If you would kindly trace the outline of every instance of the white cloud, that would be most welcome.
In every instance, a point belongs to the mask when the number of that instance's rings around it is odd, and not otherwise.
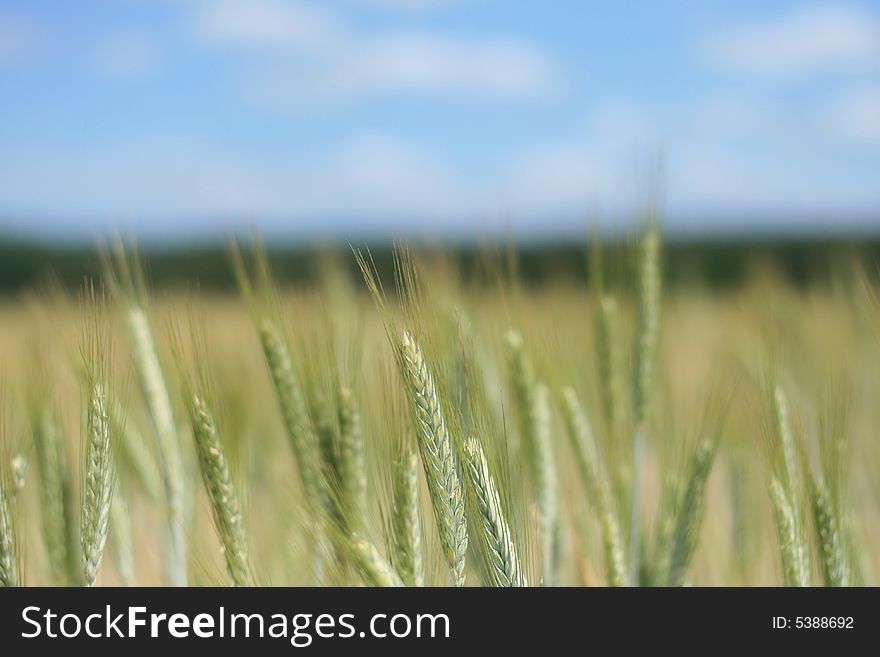
[[[174,144],[128,144],[115,148],[88,152],[26,149],[6,154],[0,165],[0,216],[26,215],[61,218],[87,218],[97,230],[130,221],[140,226],[148,225],[151,234],[186,232],[204,237],[216,237],[226,220],[238,224],[250,218],[267,230],[277,232],[301,227],[319,235],[327,226],[349,228],[353,237],[358,231],[358,223],[341,224],[336,222],[360,222],[361,227],[370,231],[409,224],[413,219],[438,222],[464,215],[462,203],[467,197],[461,181],[442,158],[421,147],[382,136],[371,135],[354,138],[318,156],[283,158],[250,158],[196,145]]]
[[[529,217],[542,216],[557,219],[561,216],[580,215],[585,209],[592,206],[598,198],[608,194],[606,173],[596,160],[596,153],[586,144],[577,139],[576,143],[564,142],[553,142],[532,145],[523,149],[500,167],[495,184],[491,186],[483,202],[488,210],[502,206],[515,215]]]
[[[327,63],[326,70],[317,76],[315,93],[330,96],[356,96],[379,92],[411,91],[486,96],[534,97],[549,92],[553,85],[552,67],[546,57],[534,48],[517,42],[488,39],[471,41],[424,34],[396,34],[356,44],[337,58]]]
[[[649,202],[657,200],[678,227],[724,221],[726,216],[740,223],[712,225],[721,229],[753,228],[769,216],[777,219],[854,221],[875,215],[880,206],[880,192],[867,166],[853,168],[850,138],[877,139],[880,134],[880,94],[872,87],[848,93],[837,105],[821,104],[793,115],[787,108],[758,98],[715,96],[690,103],[653,108],[621,99],[605,101],[592,109],[581,129],[561,138],[528,146],[498,164],[484,207],[505,203],[508,210],[542,226],[539,217],[560,222],[596,207],[604,217],[631,217]],[[829,106],[848,117],[845,123],[851,133],[831,132],[826,122]],[[662,156],[665,165],[657,176],[655,162]]]
[[[800,8],[776,21],[744,25],[727,30],[715,35],[708,45],[716,62],[726,67],[748,73],[773,76],[800,76],[819,72],[860,69],[877,66],[880,61],[880,20],[875,14],[859,8],[835,5]]]
[[[462,4],[466,0],[355,0],[360,4],[377,7],[381,9],[414,12],[421,12],[433,10],[443,9]]]
[[[749,97],[743,94],[720,93],[694,102],[685,112],[687,116],[682,118],[692,132],[705,136],[711,136],[717,139],[742,140],[756,138],[760,139],[780,130],[782,126],[791,126],[798,121],[790,115],[781,117],[779,109],[766,102],[764,98]]]
[[[361,235],[405,231],[409,234],[473,234],[514,226],[522,230],[541,229],[568,215],[579,219],[603,181],[587,151],[560,143],[537,144],[483,170],[465,172],[432,148],[382,135],[362,135],[346,141],[321,154],[272,158],[251,158],[194,145],[174,144],[125,144],[111,150],[80,152],[41,151],[31,148],[8,154],[0,164],[0,217],[31,216],[88,220],[93,231],[139,226],[151,236],[174,235],[216,237],[228,222],[239,227],[246,221],[270,234],[320,234],[327,231],[353,240]],[[552,223],[533,223],[539,215]]]
[[[557,87],[558,74],[549,56],[536,46],[517,39],[494,36],[463,38],[437,33],[400,30],[377,34],[364,35],[352,28],[338,15],[296,3],[284,4],[271,0],[223,0],[223,3],[199,2],[195,21],[197,38],[205,45],[245,48],[256,56],[243,68],[242,85],[248,98],[262,104],[279,107],[298,106],[307,101],[328,102],[391,92],[492,97],[532,98],[545,96]]]
[[[672,132],[669,143],[668,210],[671,214],[692,220],[696,226],[713,217],[717,221],[726,217],[735,222],[718,228],[749,229],[762,226],[761,221],[772,217],[772,227],[780,228],[786,220],[823,223],[857,221],[875,217],[880,207],[880,189],[872,180],[870,165],[854,163],[852,143],[829,118],[835,105],[824,102],[797,112],[786,111],[785,105],[745,104],[730,114],[689,112]]]
[[[651,198],[645,186],[658,185],[674,228],[721,219],[719,212],[743,222],[717,228],[754,227],[763,216],[833,217],[844,219],[880,209],[880,193],[867,168],[853,175],[846,150],[836,151],[814,145],[814,140],[781,138],[772,130],[755,132],[747,148],[730,147],[740,129],[717,134],[709,122],[686,112],[677,123],[619,100],[591,113],[581,130],[522,145],[479,166],[465,166],[440,149],[383,135],[368,134],[347,139],[318,153],[260,156],[183,143],[122,144],[108,150],[41,150],[30,146],[5,153],[0,163],[0,217],[31,216],[87,221],[92,230],[139,227],[149,236],[217,237],[227,226],[257,226],[268,235],[335,235],[350,239],[402,230],[410,234],[477,234],[512,228],[521,234],[550,234],[555,230],[582,230],[586,212],[597,209],[604,218],[628,218]],[[642,151],[661,126],[667,129],[667,175],[657,180],[640,178],[645,163],[656,159],[657,152]],[[748,112],[746,126],[763,125]]]
[[[122,30],[105,35],[98,40],[94,50],[94,64],[98,73],[109,77],[130,78],[143,76],[153,71],[159,62],[159,49],[151,37],[141,32]]]
[[[834,102],[830,110],[829,123],[831,128],[835,133],[848,138],[873,142],[880,142],[880,86],[867,86],[846,92],[838,100]]]
[[[203,0],[197,4],[195,20],[196,34],[204,42],[211,45],[252,47],[285,50],[319,50],[336,39],[339,28],[334,17],[321,9],[298,2],[283,2],[279,0]]]
[[[869,175],[852,175],[845,162],[823,153],[810,152],[809,147],[801,152],[790,152],[775,144],[759,154],[739,153],[715,143],[681,144],[670,157],[667,212],[683,221],[692,220],[705,228],[707,219],[718,221],[726,218],[730,222],[716,227],[732,229],[780,228],[785,221],[826,223],[832,221],[840,225],[867,219],[874,221],[880,205],[880,192],[871,184]]]

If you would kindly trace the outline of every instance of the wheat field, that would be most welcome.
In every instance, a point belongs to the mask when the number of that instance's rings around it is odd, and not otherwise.
[[[45,288],[0,303],[2,499],[0,503],[0,583],[10,585],[267,585],[487,586],[874,585],[880,569],[880,316],[870,272],[844,265],[830,284],[796,288],[769,271],[755,271],[741,288],[720,292],[696,283],[665,290],[660,233],[647,228],[620,262],[591,257],[591,276],[525,285],[508,257],[486,255],[480,281],[463,280],[446,253],[398,249],[396,277],[378,276],[367,250],[354,251],[362,278],[327,257],[311,285],[277,285],[257,246],[233,249],[229,260],[239,279],[239,294],[203,292],[196,288],[153,291],[133,248],[110,249],[105,274],[78,294]]]

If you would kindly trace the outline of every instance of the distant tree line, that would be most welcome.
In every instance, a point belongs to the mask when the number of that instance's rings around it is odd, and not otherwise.
[[[665,246],[663,268],[667,286],[699,286],[717,290],[737,288],[759,273],[770,272],[798,286],[828,284],[862,269],[874,277],[880,270],[880,238],[859,239],[755,239],[671,240]],[[423,251],[445,260],[464,279],[473,282],[490,282],[515,270],[520,281],[535,285],[562,279],[586,281],[591,270],[589,260],[596,251],[586,241],[520,245],[412,245],[413,251]],[[0,293],[7,295],[57,284],[66,289],[77,289],[85,278],[101,276],[101,258],[97,248],[44,245],[0,240]],[[191,287],[220,291],[233,289],[235,284],[225,244],[187,248],[147,248],[142,250],[152,284],[158,288]],[[276,277],[284,283],[305,284],[317,280],[324,264],[334,258],[355,280],[360,278],[349,246],[348,245],[269,247],[269,258]],[[625,280],[630,257],[625,241],[602,244],[603,268],[610,283]],[[394,268],[391,243],[359,245],[368,247],[379,271],[390,275]]]

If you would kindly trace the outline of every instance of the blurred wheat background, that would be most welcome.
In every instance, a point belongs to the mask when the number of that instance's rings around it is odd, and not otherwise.
[[[722,291],[694,284],[664,290],[660,235],[651,227],[621,250],[590,246],[589,274],[524,285],[514,252],[486,253],[475,261],[480,274],[464,279],[446,251],[398,249],[395,277],[377,275],[367,250],[357,252],[366,278],[353,275],[347,256],[318,258],[312,284],[277,284],[257,246],[229,258],[241,284],[239,295],[180,288],[152,294],[134,250],[117,251],[88,294],[46,287],[0,305],[0,360],[3,378],[2,451],[5,557],[14,574],[6,583],[83,584],[83,550],[100,547],[96,584],[427,585],[875,585],[880,541],[880,445],[876,437],[880,383],[880,311],[873,297],[873,272],[844,259],[827,283],[798,287],[768,270],[754,270],[745,284]],[[110,462],[113,491],[105,544],[87,544],[89,485],[96,428],[95,397],[106,406]]]

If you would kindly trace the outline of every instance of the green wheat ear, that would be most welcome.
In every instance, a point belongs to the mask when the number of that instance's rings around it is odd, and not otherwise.
[[[108,533],[114,484],[114,472],[111,460],[111,448],[110,425],[103,383],[96,383],[92,385],[87,416],[87,436],[84,491],[81,524],[82,571],[84,584],[90,587],[94,585],[102,559]]]
[[[558,487],[549,402],[549,392],[546,385],[537,381],[532,364],[525,351],[522,337],[518,332],[510,330],[505,339],[513,386],[519,413],[521,431],[530,463],[536,494],[542,545],[544,584],[553,583],[555,545],[558,517]]]
[[[328,510],[328,502],[322,486],[321,459],[319,442],[311,421],[299,381],[294,370],[288,345],[276,324],[268,319],[264,319],[259,328],[261,344],[278,400],[286,432],[295,456],[301,481],[309,508],[315,513],[321,515],[326,514]]]
[[[405,332],[401,344],[401,360],[408,391],[414,407],[417,424],[417,440],[422,458],[426,478],[445,556],[457,587],[465,584],[465,562],[468,540],[465,504],[458,458],[445,422],[438,393],[420,348],[411,334]]]
[[[669,568],[667,586],[681,586],[693,557],[699,536],[705,502],[705,489],[712,467],[718,443],[717,439],[705,439],[696,446],[692,456],[683,492],[677,506],[678,512],[670,547]]]
[[[824,483],[819,478],[811,477],[810,488],[815,528],[824,582],[826,586],[841,587],[849,586],[851,577],[844,541],[837,512],[832,503],[830,494]]]
[[[774,476],[771,482],[771,500],[773,504],[780,551],[787,586],[811,586],[811,558],[802,509],[804,508],[803,493],[797,458],[797,447],[791,421],[787,396],[782,386],[775,386],[772,395],[774,428],[776,440],[782,456],[781,476]]]
[[[603,295],[600,301],[597,326],[597,349],[600,390],[602,397],[605,425],[610,436],[615,440],[622,440],[625,418],[624,414],[625,382],[623,369],[624,359],[621,347],[619,313],[617,303],[612,295]]]
[[[499,492],[494,479],[490,474],[488,464],[481,445],[475,438],[469,438],[464,445],[468,477],[473,504],[480,530],[477,534],[478,542],[487,564],[491,585],[499,587],[520,587],[527,586],[511,531],[502,507]]]
[[[373,586],[380,587],[401,587],[405,584],[394,569],[384,558],[373,543],[359,534],[353,534],[349,542],[349,549],[352,559],[368,583]]]
[[[228,573],[236,586],[247,586],[252,584],[248,559],[248,549],[242,509],[238,493],[232,480],[224,449],[221,443],[213,417],[204,399],[196,394],[189,401],[189,411],[203,480],[211,502],[214,523],[222,545]]]
[[[349,388],[342,386],[339,392],[339,471],[349,526],[355,529],[361,529],[366,526],[368,517],[368,486],[364,440],[359,407],[353,391]]]
[[[647,406],[654,382],[660,335],[661,274],[660,259],[661,244],[659,231],[651,226],[644,235],[641,242],[638,269],[639,296],[638,297],[636,342],[634,351],[635,365],[634,399],[635,423],[638,428],[644,421]]]
[[[421,514],[419,500],[419,455],[410,449],[405,449],[402,455],[394,462],[394,505],[392,521],[393,549],[392,558],[393,564],[405,585],[419,587],[425,585]]]
[[[169,395],[149,321],[142,307],[133,298],[128,308],[128,325],[134,347],[134,358],[140,384],[153,427],[167,508],[167,518],[168,554],[165,559],[166,575],[171,586],[186,586],[187,545],[184,531],[186,524],[186,500],[185,477],[180,440],[175,423]]]
[[[800,481],[798,476],[799,470],[797,463],[796,450],[794,436],[791,424],[787,395],[781,386],[776,386],[773,391],[773,411],[776,434],[780,445],[783,458],[783,485],[790,491],[797,490]]]
[[[11,494],[11,485],[4,474],[0,474],[0,586],[7,587],[16,587],[21,585],[21,580],[17,544],[12,512]]]
[[[76,531],[71,509],[72,487],[59,427],[49,410],[41,410],[34,424],[34,439],[40,484],[39,488],[41,507],[42,534],[52,582],[58,584],[78,582],[80,575],[79,559],[75,545],[71,540],[71,533]]]
[[[591,426],[574,390],[568,387],[562,393],[564,415],[571,443],[579,470],[591,502],[598,515],[602,534],[608,583],[612,586],[625,586],[627,582],[626,562],[619,521],[610,489],[610,485],[601,460]]]
[[[795,520],[795,516],[792,505],[785,492],[784,485],[774,476],[770,483],[770,496],[773,507],[785,585],[790,586],[805,587],[809,586],[809,574],[804,566],[805,562],[801,554],[802,545]]]
[[[649,406],[654,390],[660,339],[661,317],[661,293],[662,287],[660,259],[661,255],[661,239],[657,226],[652,223],[648,225],[639,242],[638,271],[638,295],[636,307],[636,329],[633,351],[633,381],[632,390],[634,433],[629,495],[630,513],[629,521],[628,580],[635,585],[641,578],[641,574],[645,569],[641,559],[645,548],[642,538],[642,527],[641,490]]]

